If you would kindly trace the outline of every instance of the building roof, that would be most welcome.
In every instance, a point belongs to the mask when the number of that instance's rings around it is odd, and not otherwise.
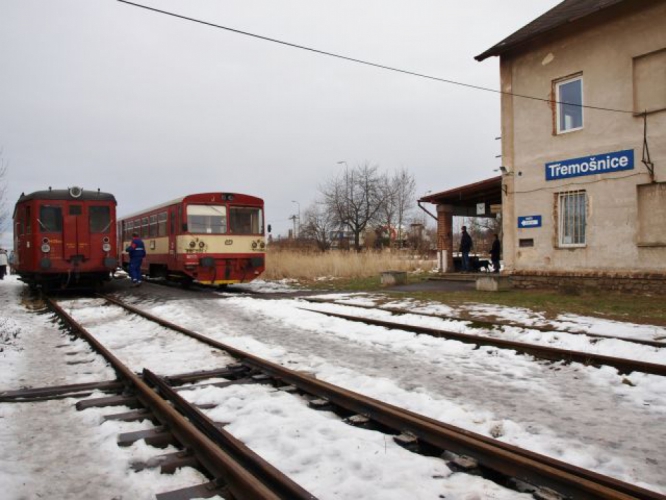
[[[437,193],[425,196],[418,200],[420,202],[427,202],[435,204],[444,204],[462,206],[474,206],[478,203],[497,204],[501,204],[502,198],[501,193],[502,179],[501,175],[485,180]]]
[[[523,45],[537,37],[541,36],[562,26],[576,21],[608,8],[629,0],[565,0],[559,4],[483,53],[475,57],[478,62],[492,56],[498,56],[511,49]]]

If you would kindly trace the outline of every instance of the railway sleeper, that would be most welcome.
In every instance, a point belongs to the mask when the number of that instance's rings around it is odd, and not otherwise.
[[[118,395],[114,396],[90,399],[77,402],[76,405],[77,410],[81,411],[90,408],[95,408],[113,406],[126,406],[130,408],[138,408],[141,406],[136,396]]]
[[[156,500],[181,500],[202,499],[211,498],[217,496],[227,499],[232,499],[233,497],[226,486],[219,481],[211,481],[211,482],[184,488],[178,490],[174,490],[170,492],[160,493],[156,495]]]
[[[117,381],[107,381],[103,382],[76,384],[57,386],[33,388],[29,388],[11,391],[6,391],[0,392],[0,402],[34,402],[68,398],[72,397],[77,398],[87,397],[96,390],[105,392],[116,391],[123,387],[122,383]]]
[[[202,371],[167,376],[163,378],[172,386],[177,386],[195,382],[205,379],[216,378],[223,378],[229,380],[236,380],[245,377],[249,369],[242,365],[240,366],[246,369],[242,370],[237,368],[232,369],[228,366],[223,369]]]
[[[393,441],[400,446],[414,453],[426,456],[437,457],[442,457],[443,451],[442,449],[434,446],[420,439],[410,432],[403,432],[394,436]],[[390,434],[396,431],[389,428],[385,429],[382,429],[382,431]]]
[[[177,446],[178,443],[171,432],[164,426],[157,426],[153,428],[135,431],[120,434],[117,439],[117,444],[122,447],[127,447],[132,445],[138,441],[143,440],[149,445],[159,448],[164,448],[169,445]]]
[[[162,474],[173,474],[178,468],[187,467],[198,468],[199,464],[195,456],[188,450],[181,450],[176,452],[155,456],[144,462],[134,462],[130,465],[135,472],[139,472],[146,469],[153,469],[159,467]]]
[[[142,407],[141,409],[125,412],[107,415],[102,416],[104,421],[117,421],[132,422],[137,421],[150,420],[157,424],[157,421],[153,414],[148,410]]]

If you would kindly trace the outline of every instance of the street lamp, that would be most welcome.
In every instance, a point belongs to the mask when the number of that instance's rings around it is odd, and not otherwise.
[[[298,201],[292,200],[292,203],[296,203],[298,206],[298,221],[297,232],[296,237],[300,237],[300,233],[301,217],[300,203]]]

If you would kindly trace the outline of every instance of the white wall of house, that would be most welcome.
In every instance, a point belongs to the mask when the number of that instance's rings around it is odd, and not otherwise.
[[[503,162],[509,172],[504,178],[503,210],[504,252],[505,270],[518,273],[541,272],[591,274],[666,274],[666,2],[641,3],[640,11],[629,7],[621,16],[593,15],[584,23],[574,23],[534,42],[520,51],[501,55],[500,67],[502,91],[548,99],[557,97],[557,82],[570,77],[582,77],[583,105],[641,112],[647,108],[648,144],[654,167],[653,178],[642,163],[644,130],[643,116],[584,108],[582,128],[558,133],[557,109],[551,103],[504,95],[502,99],[502,128]],[[579,167],[568,167],[559,173],[581,167],[589,173],[593,161],[605,160],[608,153],[633,150],[633,169],[614,169],[601,173],[546,180],[546,164],[580,158]],[[571,247],[560,223],[562,206],[561,193],[581,191],[576,199],[584,198],[585,214],[584,243]],[[535,216],[532,220],[523,220],[524,227],[519,228],[519,217]],[[614,164],[628,166],[628,160],[619,158]],[[578,223],[579,219],[567,221],[569,230]],[[578,210],[570,207],[570,215]]]

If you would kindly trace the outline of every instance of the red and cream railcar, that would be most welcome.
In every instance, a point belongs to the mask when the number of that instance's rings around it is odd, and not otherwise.
[[[37,191],[27,195],[22,194],[16,204],[13,215],[14,233],[14,252],[12,268],[32,289],[40,286],[47,289],[95,285],[110,279],[111,272],[117,268],[116,230],[115,215],[116,201],[113,195],[98,191],[89,191],[76,187],[66,189]]]
[[[118,235],[122,237],[121,252],[128,246],[135,231],[144,241],[146,255],[142,264],[142,273],[148,276],[175,280],[188,284],[195,281],[207,285],[222,285],[249,282],[258,277],[265,269],[264,204],[262,199],[252,196],[234,193],[204,193],[189,195],[124,217],[118,221]],[[123,268],[127,269],[129,265],[129,256],[123,252],[121,257]]]

